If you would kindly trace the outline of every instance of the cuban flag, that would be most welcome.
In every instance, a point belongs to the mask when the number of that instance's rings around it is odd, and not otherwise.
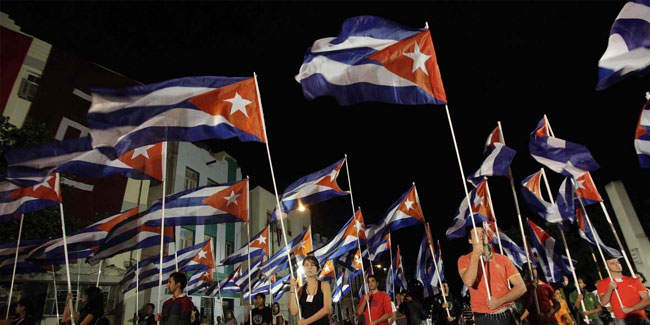
[[[205,251],[205,246],[210,244],[210,240],[202,243],[179,250],[177,254],[178,258],[178,264],[176,264],[176,256],[172,255],[164,256],[162,265],[161,267],[159,255],[153,256],[139,262],[139,269],[138,273],[139,285],[139,291],[158,286],[158,282],[160,270],[162,267],[162,284],[166,284],[171,273],[176,272],[176,265],[178,265],[178,270],[184,272],[197,269],[192,267],[185,268],[198,254]],[[135,276],[136,276],[135,268],[132,268],[123,278],[120,282],[122,288],[122,292],[125,293],[135,288],[137,283]]]
[[[392,205],[388,209],[386,215],[381,222],[368,228],[368,236],[370,239],[371,245],[375,250],[378,246],[378,242],[382,240],[384,235],[389,231],[394,231],[406,227],[422,223],[424,223],[424,219],[423,214],[415,185],[414,185],[406,192]]]
[[[204,268],[197,270],[188,280],[186,288],[187,290],[187,294],[190,295],[202,289],[204,289],[208,286],[213,283],[213,270],[205,266]]]
[[[240,276],[234,279],[235,284],[239,287],[242,292],[248,289],[249,278],[248,273],[249,275],[249,268],[244,268]],[[250,277],[253,282],[259,275],[259,268],[265,256],[261,256],[256,260],[251,260],[250,273]]]
[[[576,215],[577,223],[580,237],[581,237],[595,247],[597,242],[603,251],[605,251],[608,256],[614,258],[619,258],[623,256],[620,251],[604,244],[594,227],[593,233],[592,230],[588,223],[587,223],[585,215],[582,209],[576,209]]]
[[[444,264],[442,259],[441,248],[439,241],[437,243],[437,248],[435,251],[436,258],[436,262],[438,267],[440,279],[440,281],[445,282],[446,278],[444,272]],[[432,287],[435,288],[439,289],[439,284],[438,275],[435,270],[435,266],[434,264],[431,274],[431,278],[430,282]]]
[[[29,251],[43,243],[43,239],[31,240],[21,240],[18,249],[18,262],[16,268],[16,273],[19,274],[44,272],[44,270],[40,263],[32,263],[26,260],[28,255]],[[0,274],[12,274],[17,244],[17,240],[12,242],[6,243],[0,245]],[[58,262],[53,264],[59,264]]]
[[[523,264],[527,262],[526,254],[524,250],[521,248],[510,238],[503,232],[500,231],[499,234],[501,241],[501,246],[505,255],[512,261],[514,265],[518,267],[521,271]],[[492,240],[493,245],[498,245],[498,239],[495,235]]]
[[[264,275],[269,277],[273,274],[285,269],[289,267],[287,259],[287,250],[289,250],[291,254],[305,256],[312,251],[311,241],[311,227],[308,227],[291,241],[288,246],[285,246],[264,262],[260,267],[260,269]]]
[[[395,273],[394,277],[395,281],[395,287],[398,292],[402,290],[407,290],[408,285],[402,261],[401,252],[398,246],[397,251],[392,264],[394,267]]]
[[[205,76],[174,79],[153,84],[137,86],[121,89],[92,89],[92,103],[88,113],[88,120],[93,147],[114,147],[118,156],[136,148],[159,142],[170,141],[181,141],[192,142],[209,139],[227,139],[235,137],[242,141],[266,142],[255,79],[248,77],[222,77]]]
[[[477,226],[486,221],[494,220],[490,207],[486,184],[488,180],[484,179],[478,186],[470,191],[469,198],[472,205],[471,213]],[[472,219],[470,219],[470,212],[467,203],[467,198],[462,200],[450,227],[446,230],[446,235],[448,239],[458,239],[466,236],[466,227],[473,227]]]
[[[391,249],[390,238],[390,234],[388,233],[383,236],[378,238],[382,239],[372,247],[373,245],[369,244],[367,249],[363,250],[363,258],[367,259],[374,262],[379,261],[383,253]]]
[[[575,188],[571,179],[567,177],[561,184],[556,198],[556,205],[562,220],[560,221],[569,220],[572,224],[575,220]]]
[[[251,258],[259,256],[268,256],[269,254],[268,248],[269,232],[269,225],[260,232],[252,237],[249,243],[241,247],[240,249],[224,259],[218,265],[230,265],[244,261],[248,260],[249,252],[250,247],[250,256]]]
[[[446,97],[438,66],[434,48],[429,30],[406,27],[380,17],[368,16],[359,16],[346,19],[339,36],[316,40],[308,50],[296,79],[302,86],[304,96],[310,100],[320,96],[334,96],[340,105],[345,105],[369,101],[408,105],[429,104],[446,104]]]
[[[419,281],[423,284],[424,290],[423,294],[425,298],[431,296],[435,294],[435,287],[432,283],[433,277],[433,273],[435,273],[431,252],[427,238],[426,234],[422,239],[420,246],[418,255],[416,263],[415,280]]]
[[[636,130],[634,144],[641,168],[650,168],[650,95],[647,94],[648,101],[644,106],[642,110]]]
[[[156,246],[160,245],[160,236],[161,232],[160,227],[154,227],[144,224],[119,236],[111,237],[111,230],[102,244],[91,257],[88,258],[87,263],[95,265],[100,261],[128,251]],[[164,243],[175,243],[175,236],[174,227],[170,227],[166,226],[164,230]]]
[[[273,303],[274,303],[278,302],[285,292],[288,292],[290,288],[290,284],[288,283],[290,275],[291,274],[287,274],[287,275],[276,281],[271,284],[271,294],[273,297]]]
[[[79,251],[86,251],[89,255],[95,252],[104,241],[110,230],[116,225],[124,220],[137,214],[139,209],[136,207],[104,219],[92,224],[84,229],[69,235],[66,238],[68,253]],[[31,250],[28,255],[28,258],[37,259],[50,259],[58,257],[63,257],[64,251],[63,242],[62,238],[57,238],[46,242]],[[80,257],[88,257],[86,256],[77,256]]]
[[[252,287],[252,294],[253,296],[259,293],[261,293],[268,294],[271,284],[270,280],[269,280],[262,277],[258,279],[257,279]],[[247,300],[252,299],[250,291],[249,292],[247,287],[243,294],[242,300]]]
[[[90,137],[58,141],[48,144],[35,146],[8,151],[5,155],[8,163],[7,178],[13,182],[20,184],[34,183],[39,177],[43,178],[54,172],[99,178],[117,174],[136,179],[149,179],[162,180],[162,143],[152,144],[137,148],[123,154],[115,159],[111,159],[115,154],[112,148],[101,148],[93,149]]]
[[[599,61],[597,90],[603,90],[629,76],[636,75],[646,75],[650,70],[650,3],[646,0],[634,0],[626,3],[614,22],[611,29],[607,49]]]
[[[598,170],[599,166],[585,146],[554,137],[550,135],[546,118],[542,118],[539,122],[535,130],[531,133],[529,143],[529,151],[532,157],[541,164],[556,172],[568,177],[576,177],[581,175],[587,171],[593,171]]]
[[[318,280],[321,281],[328,281],[336,278],[334,266],[334,260],[331,259],[326,262],[325,263],[320,272],[318,275]]]
[[[365,225],[361,210],[360,208],[355,214],[343,227],[333,239],[325,245],[313,252],[313,254],[321,263],[327,260],[336,258],[354,249],[358,246],[357,239],[361,244],[365,243],[366,236],[365,233]]]
[[[541,170],[525,178],[522,182],[521,193],[529,209],[549,222],[560,222],[562,218],[557,206],[543,199],[541,191]]]
[[[500,134],[500,128],[496,127],[490,134],[487,139],[484,152],[485,159],[477,171],[476,171],[468,177],[468,181],[476,187],[480,183],[485,176],[510,176],[510,165],[516,153],[516,151],[508,147],[504,144]]]
[[[552,237],[540,227],[532,221],[528,220],[528,224],[531,232],[531,240],[533,241],[533,245],[537,253],[538,261],[542,267],[546,281],[550,283],[556,283],[562,280],[562,273],[565,268],[565,263],[562,257],[563,248],[561,243],[557,243],[555,239]]]
[[[61,202],[61,196],[59,184],[59,174],[53,174],[46,177],[44,181],[35,185],[26,187],[19,187],[10,183],[4,182],[0,186],[0,223],[5,223],[18,218],[22,215],[57,205]]]
[[[575,179],[575,194],[578,199],[586,206],[598,203],[603,201],[602,197],[600,196],[595,184],[589,172],[587,172],[582,175],[576,178]]]
[[[346,272],[346,277],[345,282],[348,283],[362,273],[362,265],[363,261],[361,252],[358,248],[355,253],[349,252],[343,260],[343,256],[337,261],[337,265],[338,264],[345,268]]]
[[[332,296],[332,303],[336,303],[340,302],[343,297],[344,296],[349,293],[350,289],[350,285],[344,282],[344,272],[340,272],[336,279],[336,287],[334,292]]]
[[[337,183],[337,178],[344,163],[346,158],[344,158],[329,166],[316,172],[303,177],[293,183],[287,187],[281,197],[281,203],[284,214],[299,208],[301,204],[303,205],[312,205],[340,196],[348,195],[350,192],[341,190]],[[273,210],[272,221],[277,221],[277,211]]]
[[[210,297],[215,297],[220,293],[224,294],[231,293],[240,292],[240,288],[235,283],[235,279],[238,279],[241,275],[241,265],[239,265],[230,275],[221,281],[212,284],[205,290],[204,295]]]

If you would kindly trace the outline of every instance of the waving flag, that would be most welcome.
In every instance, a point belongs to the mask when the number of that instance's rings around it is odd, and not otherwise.
[[[270,276],[275,273],[288,268],[287,255],[287,250],[289,249],[291,254],[305,256],[312,251],[311,242],[311,227],[308,227],[300,234],[293,239],[289,244],[278,251],[261,265],[260,269],[264,274],[266,276]]]
[[[103,148],[93,149],[90,137],[57,141],[53,143],[8,151],[5,155],[8,163],[7,176],[13,182],[24,184],[29,184],[40,177],[44,179],[48,174],[54,172],[92,177],[104,177],[115,174],[119,174],[136,179],[151,179],[162,180],[162,143],[152,144],[134,149],[114,159],[108,158],[115,156],[112,148]]]
[[[239,265],[230,275],[221,281],[211,285],[205,290],[204,294],[209,297],[214,297],[221,293],[223,294],[239,292],[242,290],[235,283],[235,279],[238,279],[241,275],[241,265]]]
[[[597,203],[603,201],[597,190],[593,180],[588,171],[579,177],[575,178],[575,194],[578,199],[582,201],[582,204],[586,206]]]
[[[599,61],[598,66],[598,83],[596,87],[597,90],[603,90],[625,78],[632,75],[643,75],[650,72],[650,3],[644,0],[635,0],[626,3],[614,22],[611,29],[607,49]]]
[[[190,295],[212,284],[213,280],[213,270],[205,266],[204,268],[197,270],[188,280],[186,288],[187,288],[187,294]]]
[[[467,227],[472,227],[472,221],[470,218],[470,213],[471,213],[475,223],[478,225],[485,221],[494,220],[494,216],[491,213],[488,196],[485,178],[478,186],[470,191],[469,196],[472,207],[470,212],[467,205],[467,198],[463,199],[456,213],[456,215],[451,225],[446,232],[447,239],[455,239],[465,237]]]
[[[357,16],[346,20],[338,37],[333,37],[316,40],[305,55],[304,61],[296,78],[302,85],[304,96],[310,100],[320,96],[334,96],[341,105],[348,105],[361,102],[372,101],[411,105],[424,104],[443,104],[447,101],[438,66],[435,52],[429,31],[405,27],[383,18],[371,16]]]
[[[43,239],[39,239],[35,240],[21,240],[18,249],[18,259],[16,269],[17,274],[33,273],[44,272],[44,270],[40,263],[33,263],[26,260],[29,252],[36,247],[43,243]],[[11,274],[13,271],[13,265],[14,265],[17,241],[1,244],[0,245],[0,274]],[[53,264],[59,264],[58,262]]]
[[[607,253],[607,255],[613,258],[619,258],[623,256],[620,251],[604,244],[602,240],[598,235],[597,231],[595,231],[595,226],[593,233],[591,228],[587,222],[584,214],[582,209],[576,209],[576,215],[577,223],[580,237],[581,237],[592,245],[596,247],[596,244],[600,245],[601,249]]]
[[[313,254],[321,263],[329,259],[334,259],[352,250],[357,247],[357,239],[362,243],[365,242],[366,237],[365,232],[365,226],[361,210],[360,208],[355,214],[343,227],[331,241],[322,247],[314,251]]]
[[[557,283],[558,281],[562,281],[562,273],[565,263],[562,258],[562,252],[563,248],[561,243],[555,243],[557,241],[532,221],[528,220],[528,224],[531,232],[531,239],[536,250],[538,258],[543,270],[547,282],[552,283]]]
[[[383,252],[387,251],[391,249],[390,238],[390,234],[386,233],[383,237],[378,237],[382,239],[377,243],[375,243],[376,247],[370,247],[373,246],[369,244],[367,249],[363,251],[363,258],[367,259],[374,262],[379,261],[383,253]]]
[[[484,176],[508,176],[510,173],[510,165],[516,153],[516,151],[506,146],[501,139],[500,127],[496,127],[490,134],[487,139],[484,152],[485,158],[479,169],[468,177],[468,182],[472,183],[474,186],[478,186]]]
[[[395,277],[394,275],[395,281],[395,287],[398,292],[402,290],[400,289],[407,290],[408,285],[403,266],[400,248],[398,245],[397,251],[392,264],[394,267]]]
[[[154,227],[142,225],[130,231],[126,232],[122,235],[114,237],[109,241],[105,239],[103,244],[97,250],[87,261],[90,265],[95,265],[102,260],[129,251],[160,245],[160,227]],[[166,226],[164,232],[164,243],[175,242],[175,236],[174,227],[170,227]],[[107,238],[111,237],[111,232],[108,233]]]
[[[19,187],[3,182],[2,188],[7,190],[0,192],[0,223],[5,223],[17,218],[21,215],[37,211],[48,207],[55,206],[61,202],[61,197],[58,178],[58,174],[53,174],[46,177],[46,180],[33,186],[25,187]]]
[[[96,247],[98,249],[105,239],[109,231],[116,225],[126,219],[139,213],[137,207],[99,221],[89,226],[84,229],[69,235],[66,238],[68,253],[78,251],[87,251],[88,256],[96,251],[88,248]],[[36,247],[29,252],[28,258],[37,259],[50,259],[63,256],[64,252],[63,242],[62,238],[57,238],[46,242],[40,246]]]
[[[240,288],[242,292],[246,291],[248,286],[249,273],[249,269],[245,267],[239,277],[233,279],[236,285]],[[251,259],[250,273],[250,277],[253,282],[259,275],[259,268],[265,256],[261,256],[256,260]]]
[[[303,177],[293,183],[286,188],[281,198],[281,203],[284,214],[299,208],[300,204],[307,205],[313,205],[339,196],[348,195],[349,191],[344,191],[340,189],[337,183],[337,178],[346,158],[340,160],[328,167],[316,172]],[[273,210],[272,221],[277,220],[277,211]]]
[[[555,172],[568,177],[576,177],[581,175],[587,171],[593,171],[598,170],[599,166],[592,156],[588,149],[583,145],[563,140],[550,135],[546,119],[542,118],[538,124],[536,129],[530,134],[529,151],[532,157],[540,163],[546,166]]]
[[[501,239],[501,245],[505,254],[513,263],[516,266],[520,269],[522,269],[523,265],[527,260],[525,251],[521,248],[511,239],[503,232],[500,232],[499,235]],[[495,245],[499,244],[497,243],[498,238],[495,235],[492,239],[492,243]]]
[[[529,209],[549,222],[558,222],[562,220],[560,213],[557,206],[543,199],[541,191],[541,170],[525,178],[522,183],[521,193]]]
[[[279,300],[285,292],[289,291],[290,287],[289,280],[290,274],[287,274],[287,275],[271,284],[271,293],[273,297],[273,303],[278,302]]]
[[[575,220],[575,189],[573,183],[571,179],[567,177],[562,183],[559,189],[556,199],[556,205],[562,220],[569,220],[572,224]]]
[[[368,227],[368,238],[370,238],[370,244],[373,250],[376,250],[378,246],[383,239],[383,236],[389,232],[387,231],[393,231],[420,223],[424,223],[424,219],[419,200],[417,196],[417,191],[414,184],[409,190],[400,197],[400,199],[390,206],[383,220],[379,223]]]
[[[331,259],[326,262],[325,263],[320,272],[318,275],[318,280],[321,281],[328,281],[336,278],[336,276],[334,268],[334,261]]]
[[[269,225],[260,232],[252,237],[249,243],[243,246],[237,251],[233,253],[220,262],[220,265],[230,265],[247,260],[248,258],[249,246],[250,248],[250,256],[251,258],[259,256],[268,256],[269,254],[268,250],[269,230]]]
[[[634,145],[637,153],[640,165],[643,168],[650,168],[650,95],[648,95],[648,100],[642,109],[638,124],[636,130]]]
[[[425,297],[433,296],[435,294],[434,289],[435,285],[432,285],[433,275],[435,271],[433,264],[433,260],[431,255],[431,251],[428,242],[426,234],[422,239],[420,246],[416,264],[415,280],[420,281],[423,285],[424,289],[423,293]]]
[[[137,86],[123,89],[92,89],[92,103],[87,116],[94,147],[114,147],[117,155],[121,155],[130,150],[154,143],[166,141],[181,141],[192,142],[209,139],[226,139],[235,137],[242,141],[250,141],[265,142],[261,111],[254,78],[238,77],[218,77],[207,76],[174,79],[154,84]]]
[[[439,272],[437,274],[435,270],[435,264],[431,273],[431,278],[430,283],[433,288],[437,288],[436,291],[439,290],[439,285],[440,281],[445,282],[446,278],[444,274],[444,264],[442,259],[441,248],[439,241],[437,243],[437,248],[435,251],[437,267]],[[438,277],[439,275],[440,279],[439,281]]]
[[[343,257],[337,261],[337,265],[338,264],[342,266],[346,269],[346,275],[345,282],[348,283],[358,276],[362,274],[362,264],[363,262],[361,253],[358,248],[355,253],[349,252],[343,261]]]
[[[336,287],[334,292],[332,296],[332,301],[333,303],[337,303],[341,301],[342,297],[349,293],[350,289],[350,285],[346,283],[344,283],[344,272],[340,272],[338,276],[336,278]]]

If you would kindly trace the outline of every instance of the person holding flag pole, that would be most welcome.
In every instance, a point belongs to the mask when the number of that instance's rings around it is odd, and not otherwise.
[[[522,215],[520,209],[516,188],[514,182],[514,177],[512,171],[510,167],[508,167],[508,178],[510,183],[518,221],[519,226],[523,244],[526,255],[528,269],[529,275],[529,279],[534,279],[532,267],[530,262],[531,260],[531,256],[524,229],[523,224]],[[540,315],[540,310],[538,298],[536,293],[537,282],[534,280],[532,284],[533,288],[533,293],[532,295],[534,299],[536,311],[536,315]],[[502,126],[500,121],[497,121],[497,126],[499,141],[505,145],[505,138],[503,132]]]
[[[442,280],[438,266],[437,260],[438,258],[434,252],[432,236],[430,230],[429,223],[425,223],[425,230],[427,237],[428,244],[431,254],[433,260],[434,266],[438,281],[439,286],[442,291],[442,287],[443,289]],[[452,317],[449,310],[448,306],[445,308],[447,315],[449,321],[451,322]],[[444,294],[441,295],[443,299],[443,303],[447,305],[448,303]]]
[[[487,181],[487,177],[484,177],[488,200],[490,207],[490,211],[492,215],[494,218],[494,225],[501,256],[502,255],[505,255],[503,249],[501,241],[500,233],[500,229],[499,229],[496,216],[494,210],[491,196],[488,182]]]
[[[396,265],[392,265],[390,277],[391,275],[391,281],[393,296],[393,302],[396,306],[396,298],[397,294],[395,291],[395,281],[396,275],[395,277],[396,269]],[[389,229],[388,235],[388,239],[387,244],[389,252],[390,261],[391,265],[393,262],[392,246],[391,233]]]

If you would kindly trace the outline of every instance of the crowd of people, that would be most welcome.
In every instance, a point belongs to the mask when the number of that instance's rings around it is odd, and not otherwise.
[[[347,308],[342,320],[332,313],[332,296],[329,282],[318,280],[317,275],[320,269],[319,260],[309,255],[302,261],[306,280],[301,287],[292,277],[290,285],[289,313],[298,319],[297,325],[429,325],[433,324],[452,325],[499,325],[503,324],[532,325],[580,325],[584,324],[649,325],[650,301],[648,294],[650,290],[641,284],[645,281],[640,273],[632,277],[623,276],[623,268],[617,258],[608,258],[606,267],[611,275],[594,283],[587,278],[578,277],[579,291],[571,286],[567,276],[561,282],[552,285],[541,280],[535,267],[525,265],[521,274],[507,257],[491,251],[482,227],[467,231],[471,252],[458,259],[458,273],[467,289],[468,295],[455,296],[451,293],[447,282],[442,282],[438,294],[422,299],[422,285],[418,282],[397,293],[393,299],[379,289],[380,285],[375,275],[366,275],[368,292],[360,297],[352,314]],[[201,314],[184,291],[188,279],[184,273],[176,272],[170,275],[166,288],[173,296],[164,301],[161,312],[155,313],[155,304],[147,303],[133,318],[133,325],[208,325],[213,323]],[[81,297],[82,306],[79,312],[72,314],[72,294],[68,294],[61,324],[70,324],[72,320],[81,325],[105,325],[109,323],[104,314],[103,294],[98,287],[88,287]],[[243,325],[289,325],[277,302],[267,306],[265,293],[257,293],[243,320]],[[8,320],[7,324],[35,325],[29,300],[21,299],[15,305],[15,317]],[[216,325],[239,325],[232,310],[226,310],[223,315],[216,318]]]

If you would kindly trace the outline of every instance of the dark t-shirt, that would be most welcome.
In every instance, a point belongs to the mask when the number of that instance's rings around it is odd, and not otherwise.
[[[255,325],[259,325],[263,323],[266,323],[270,325],[272,322],[272,311],[270,307],[265,306],[263,309],[255,308],[252,311],[252,324]]]

